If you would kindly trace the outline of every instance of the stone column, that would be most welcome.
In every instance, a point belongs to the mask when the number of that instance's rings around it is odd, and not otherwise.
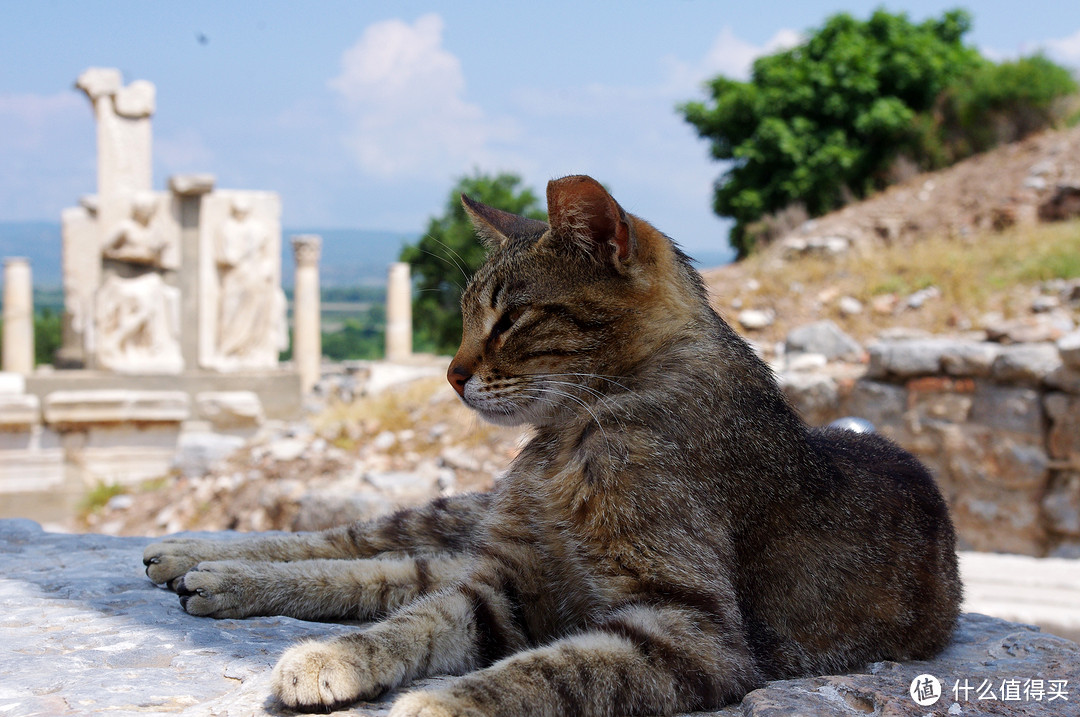
[[[320,294],[318,264],[321,247],[321,237],[316,235],[298,235],[291,238],[295,259],[294,300],[293,305],[293,359],[299,373],[302,391],[306,393],[312,389],[320,377],[321,365],[321,333]]]
[[[390,361],[398,361],[407,360],[412,354],[412,319],[411,306],[412,296],[409,263],[398,262],[390,265],[388,277],[386,313],[387,320],[386,329],[386,347],[385,360]]]
[[[31,271],[28,258],[5,258],[3,275],[4,279],[3,300],[3,335],[2,370],[23,375],[30,375],[34,370],[33,300]]]
[[[182,358],[185,367],[192,369],[199,365],[200,324],[202,319],[200,303],[209,300],[200,289],[200,225],[202,198],[213,190],[215,178],[212,174],[172,175],[168,181],[173,197],[173,211],[177,214],[180,228],[180,260],[179,287],[181,294],[181,333],[180,337]]]

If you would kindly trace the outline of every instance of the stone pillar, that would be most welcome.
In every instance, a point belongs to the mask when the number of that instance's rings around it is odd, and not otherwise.
[[[199,366],[199,348],[201,313],[200,302],[209,300],[200,290],[200,224],[202,197],[213,190],[215,178],[212,174],[191,174],[170,176],[169,184],[173,197],[173,210],[177,215],[180,228],[180,260],[179,287],[181,294],[181,353],[185,367],[192,368]]]
[[[412,317],[411,308],[412,296],[409,263],[398,262],[390,265],[388,277],[386,313],[387,318],[386,331],[386,347],[385,360],[390,361],[398,361],[407,360],[412,354]]]
[[[31,271],[28,259],[12,257],[4,260],[3,324],[2,371],[25,375],[30,375],[34,370],[33,300]]]
[[[100,237],[97,215],[98,204],[96,195],[82,197],[79,207],[66,208],[61,213],[62,264],[64,295],[64,311],[62,321],[62,343],[54,359],[55,367],[65,369],[83,369],[88,365],[87,343],[92,334],[94,295],[101,282],[102,267]]]
[[[300,377],[302,391],[306,393],[312,389],[320,377],[321,365],[321,333],[320,292],[318,266],[321,247],[321,237],[316,235],[298,235],[291,238],[295,259],[294,299],[293,306],[293,358]]]

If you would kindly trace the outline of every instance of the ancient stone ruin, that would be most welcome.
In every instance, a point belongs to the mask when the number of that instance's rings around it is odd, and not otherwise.
[[[98,192],[62,214],[65,309],[65,335],[60,357],[61,366],[98,369],[124,374],[178,374],[187,370],[233,371],[276,368],[278,353],[287,346],[286,304],[280,281],[280,199],[273,191],[215,190],[212,175],[173,176],[166,192],[151,188],[150,122],[154,107],[154,85],[142,80],[123,86],[119,70],[94,68],[80,75],[77,85],[93,103],[98,133]]]
[[[171,176],[166,191],[152,188],[151,120],[155,107],[155,85],[141,79],[124,85],[119,69],[90,68],[75,83],[90,100],[97,124],[98,190],[62,212],[64,314],[62,344],[54,371],[33,371],[32,338],[24,340],[21,321],[5,345],[4,381],[0,383],[0,493],[6,494],[5,514],[17,515],[22,508],[16,493],[74,495],[97,483],[131,483],[165,475],[180,450],[206,451],[211,458],[251,435],[267,419],[292,419],[300,413],[301,381],[295,368],[279,365],[278,353],[287,347],[286,299],[281,287],[281,201],[275,192],[216,188],[212,174]],[[307,237],[293,243],[306,282],[315,288],[302,319],[315,326],[295,327],[303,336],[318,335],[318,238]],[[31,317],[29,268],[13,258],[4,271],[11,305]],[[318,372],[318,341],[313,364]]]

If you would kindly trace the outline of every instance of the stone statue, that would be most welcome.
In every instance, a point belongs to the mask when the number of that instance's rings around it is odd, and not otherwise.
[[[122,278],[113,274],[107,277],[98,291],[96,299],[95,333],[96,357],[99,367],[121,373],[179,373],[183,368],[179,335],[179,316],[180,296],[178,288],[167,286],[159,273],[149,272],[134,278]]]
[[[219,290],[216,339],[217,358],[221,368],[274,367],[277,363],[277,353],[288,345],[285,323],[285,297],[277,283],[277,267],[279,262],[270,228],[252,214],[252,205],[249,197],[238,195],[232,198],[229,215],[222,224],[215,237],[216,260],[219,279]]]
[[[131,216],[120,221],[105,242],[103,248],[103,256],[108,259],[157,267],[163,267],[163,253],[168,243],[165,236],[152,223],[158,208],[158,197],[151,192],[139,192],[134,195],[131,205]]]

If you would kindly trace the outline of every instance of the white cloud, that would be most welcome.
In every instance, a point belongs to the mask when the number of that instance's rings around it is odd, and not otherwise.
[[[386,177],[397,177],[457,172],[491,159],[493,143],[513,138],[517,130],[511,121],[489,117],[481,107],[465,100],[465,78],[459,59],[442,46],[443,21],[438,14],[425,14],[412,25],[396,19],[370,25],[355,44],[343,53],[341,73],[328,83],[343,99],[353,120],[347,141],[365,172]]]
[[[0,147],[8,146],[12,149],[26,150],[41,147],[49,143],[56,131],[61,127],[70,127],[91,118],[88,102],[74,92],[62,92],[50,95],[24,94],[0,94]]]
[[[1080,67],[1080,29],[1070,35],[1062,38],[1048,40],[1044,43],[1048,54],[1051,58],[1059,62],[1076,67]]]

